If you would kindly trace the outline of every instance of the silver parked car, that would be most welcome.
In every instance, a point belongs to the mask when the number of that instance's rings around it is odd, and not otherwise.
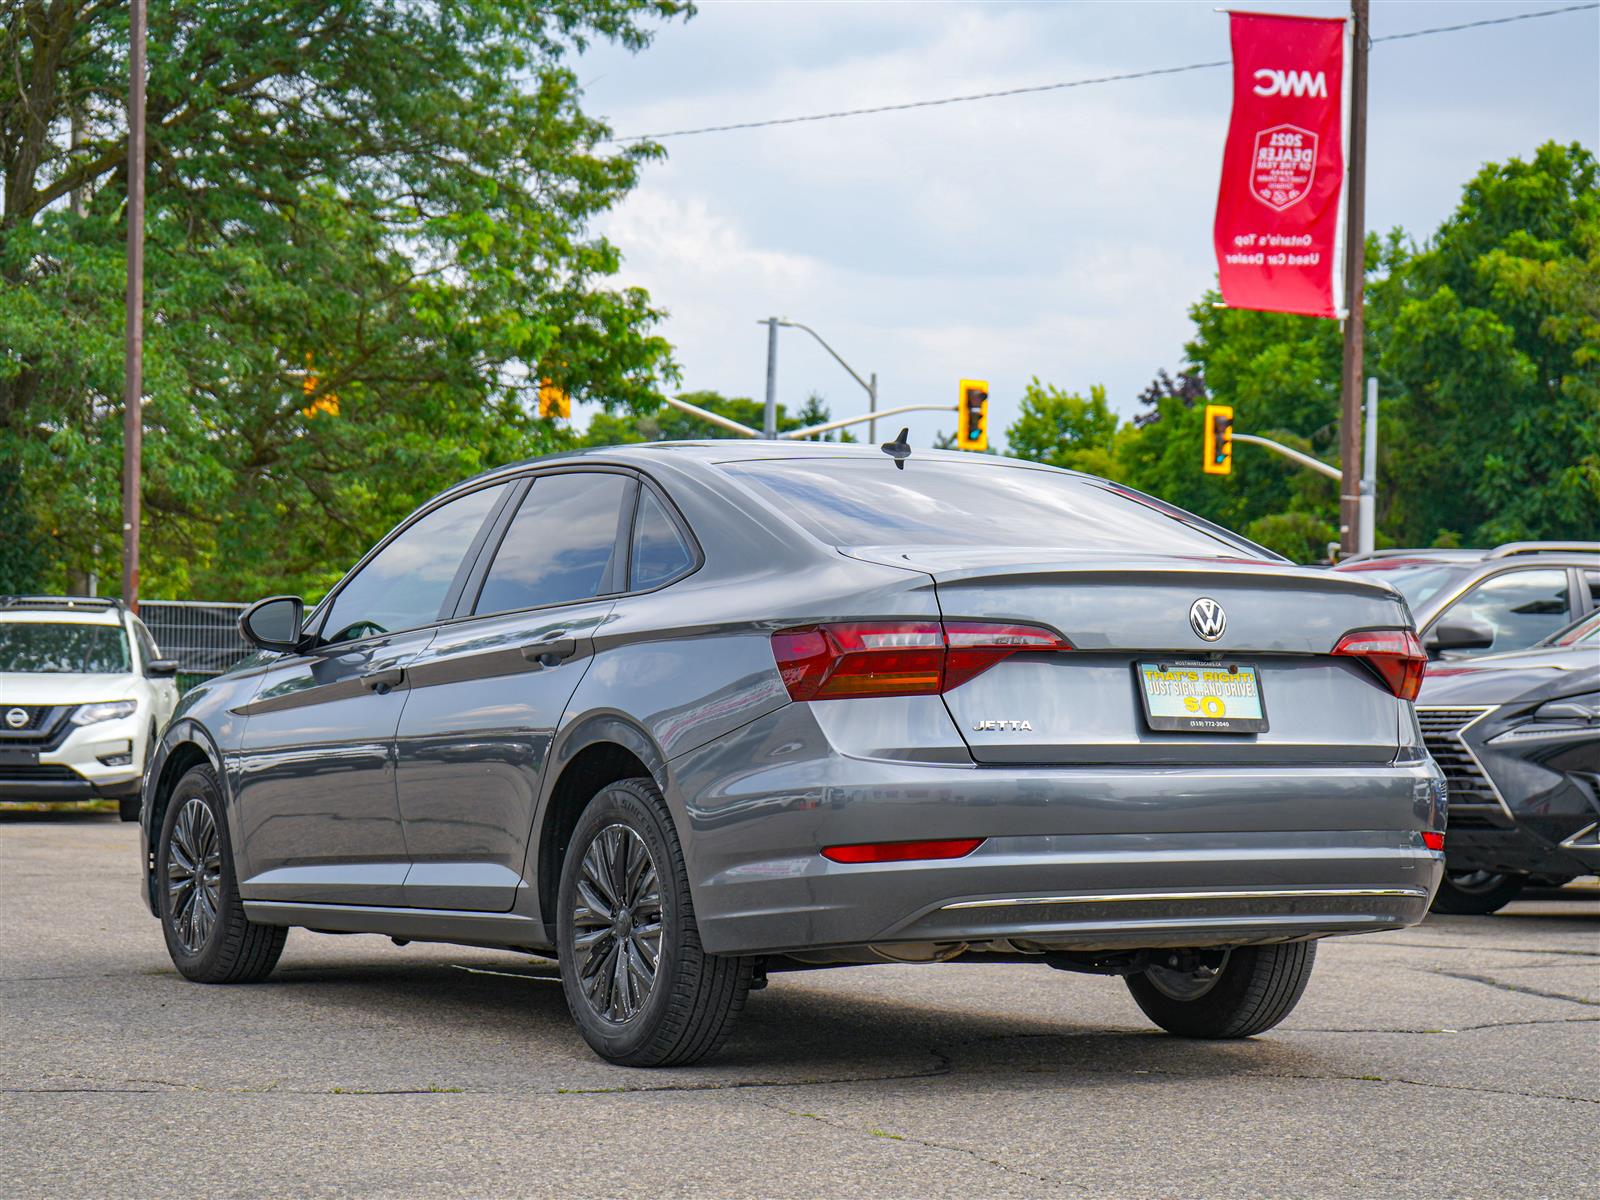
[[[262,600],[240,622],[262,653],[187,694],[144,781],[145,896],[181,973],[207,983],[259,980],[273,968],[289,926],[521,949],[558,958],[569,1008],[590,1046],[618,1064],[684,1064],[715,1050],[766,973],[795,967],[978,959],[1122,976],[1152,1021],[1186,1037],[1247,1037],[1282,1021],[1303,992],[1319,937],[1401,928],[1421,920],[1441,877],[1445,789],[1412,713],[1425,661],[1399,593],[1365,577],[1307,570],[1161,501],[1093,477],[1013,461],[906,449],[760,443],[652,444],[558,456],[487,473],[432,499],[371,551],[308,616],[294,597]]]

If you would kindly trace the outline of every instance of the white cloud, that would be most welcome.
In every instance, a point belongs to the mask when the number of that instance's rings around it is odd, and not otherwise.
[[[816,326],[859,370],[879,372],[883,403],[952,403],[959,376],[988,377],[996,430],[1008,423],[1030,375],[1079,391],[1103,382],[1124,413],[1157,369],[1177,367],[1190,326],[1185,311],[1214,280],[1210,225],[1230,92],[1226,69],[906,112],[669,140],[667,162],[646,166],[640,187],[601,226],[625,253],[624,279],[644,285],[672,315],[666,324],[690,388],[759,396],[765,373],[765,315],[787,315]],[[856,107],[1227,58],[1226,22],[1205,4],[706,4],[688,26],[671,26],[637,59],[611,51],[588,55],[589,104],[623,135]],[[1461,184],[1486,159],[1528,153],[1544,139],[1595,141],[1600,122],[1593,12],[1374,48],[1369,226],[1426,236],[1455,205]],[[779,354],[780,399],[793,404],[820,389],[840,416],[864,408],[859,388],[801,333],[786,330]],[[1393,3],[1377,9],[1377,35],[1525,11],[1512,3]],[[922,442],[954,419],[933,414],[911,424]],[[1276,7],[1333,16],[1345,6],[1318,0]]]

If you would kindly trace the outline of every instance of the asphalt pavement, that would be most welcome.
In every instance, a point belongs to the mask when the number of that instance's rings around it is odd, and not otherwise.
[[[1061,1196],[1562,1197],[1594,1194],[1600,1109],[1600,890],[1548,892],[1487,918],[1433,917],[1413,931],[1325,941],[1307,995],[1284,1026],[1244,1043],[1191,1043],[1154,1032],[1119,981],[1024,966],[885,966],[780,975],[752,998],[735,1038],[713,1061],[671,1072],[613,1068],[591,1055],[571,1025],[552,963],[516,954],[293,932],[275,976],[259,986],[209,987],[187,983],[171,967],[158,926],[137,901],[137,828],[104,816],[0,817],[0,1197],[800,1197]]]

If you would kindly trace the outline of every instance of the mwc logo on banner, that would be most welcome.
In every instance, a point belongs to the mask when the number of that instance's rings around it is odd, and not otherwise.
[[[1345,165],[1341,106],[1344,64],[1344,20],[1230,13],[1235,91],[1213,232],[1223,301],[1230,307],[1334,317],[1340,315],[1334,275],[1340,249],[1339,215]]]

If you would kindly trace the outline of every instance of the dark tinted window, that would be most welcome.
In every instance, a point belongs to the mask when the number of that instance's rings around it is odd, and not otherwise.
[[[649,488],[642,488],[634,524],[631,559],[630,587],[635,590],[647,589],[662,583],[685,571],[692,564],[693,556],[681,533],[661,502]]]
[[[1371,569],[1358,566],[1345,569],[1351,572],[1361,571],[1368,577],[1376,577],[1392,585],[1402,593],[1414,613],[1423,607],[1434,596],[1447,589],[1455,587],[1470,568],[1459,565],[1442,565],[1435,563],[1424,563],[1384,569]]]
[[[131,669],[126,639],[120,626],[31,622],[0,622],[0,672],[91,673],[124,673]]]
[[[752,461],[725,465],[736,478],[755,484],[778,510],[797,519],[823,541],[834,545],[955,546],[1027,546],[1067,550],[1094,549],[1137,550],[1211,556],[1237,555],[1251,551],[1184,519],[1181,511],[1067,473],[978,463],[911,460],[902,472],[886,456],[882,461],[845,459]]]
[[[608,582],[607,574],[615,548],[622,500],[634,481],[619,474],[571,473],[543,476],[534,482],[511,524],[486,577],[474,611],[478,613],[509,611],[596,597]]]
[[[1600,607],[1600,572],[1590,571],[1584,571],[1583,576],[1591,605],[1595,607]]]
[[[1565,625],[1569,622],[1567,575],[1564,569],[1551,568],[1510,571],[1493,576],[1480,583],[1441,614],[1440,621],[1484,623],[1495,632],[1495,640],[1491,646],[1466,653],[1497,653],[1527,648]]]
[[[339,592],[324,627],[326,641],[342,641],[429,624],[436,620],[463,558],[485,519],[510,485],[501,484],[473,492],[436,509],[412,524],[374,557]]]

